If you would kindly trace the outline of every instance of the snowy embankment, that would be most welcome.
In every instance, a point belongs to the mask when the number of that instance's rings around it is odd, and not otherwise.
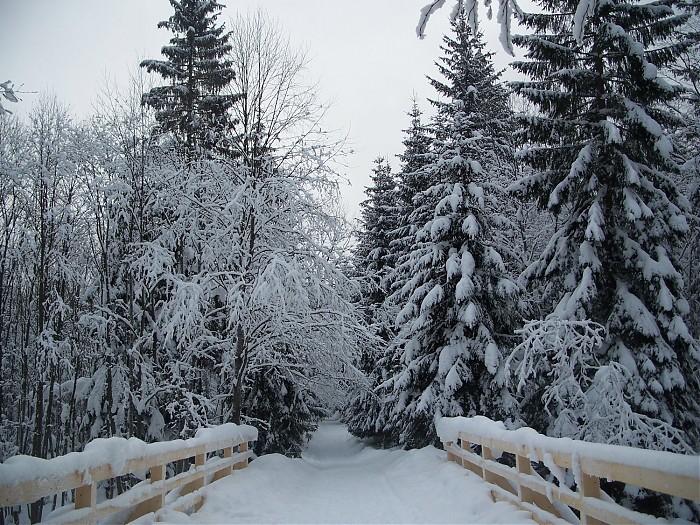
[[[480,478],[447,461],[444,452],[431,447],[418,450],[377,450],[368,448],[351,436],[339,422],[323,422],[300,459],[292,459],[276,454],[262,456],[251,463],[248,468],[207,487],[204,505],[200,511],[190,516],[172,512],[161,517],[171,523],[509,523],[534,523],[527,514],[506,503],[492,501],[487,487]]]

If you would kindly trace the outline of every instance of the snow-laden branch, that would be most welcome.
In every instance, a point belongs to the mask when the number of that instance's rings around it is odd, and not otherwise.
[[[524,339],[505,361],[505,373],[507,378],[511,373],[517,377],[516,393],[538,380],[542,382],[542,400],[545,409],[553,418],[548,434],[601,443],[624,445],[685,453],[692,453],[692,447],[685,441],[681,432],[666,421],[635,412],[630,401],[628,386],[637,383],[633,372],[621,363],[613,361],[601,365],[597,357],[605,339],[605,328],[600,324],[587,320],[566,320],[552,316],[542,321],[529,321],[519,332]]]
[[[5,81],[7,82],[0,83],[0,94],[7,100],[14,103],[20,102],[17,96],[13,88],[13,84],[11,80]],[[11,114],[12,112],[6,109],[2,104],[2,100],[0,97],[0,116],[2,116],[6,113]]]
[[[522,19],[523,13],[516,0],[499,0],[497,12],[497,21],[500,26],[500,41],[502,46],[510,55],[514,54],[511,36],[512,21],[514,17]],[[469,26],[474,34],[479,33],[479,9],[478,0],[457,0],[454,4],[450,17],[451,21],[455,21],[461,10],[465,13]],[[444,6],[446,0],[435,0],[421,8],[418,24],[416,28],[416,35],[423,40],[426,34],[426,27],[432,15]],[[484,0],[487,18],[491,20],[493,16],[491,0]]]

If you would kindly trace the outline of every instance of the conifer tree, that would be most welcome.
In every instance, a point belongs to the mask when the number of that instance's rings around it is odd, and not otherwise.
[[[250,386],[245,392],[246,417],[250,420],[258,422],[259,436],[254,445],[254,451],[258,454],[281,453],[290,456],[299,457],[303,446],[318,427],[318,422],[324,415],[321,402],[314,393],[307,388],[301,377],[290,375],[289,370],[281,366],[271,366],[254,370],[249,380]],[[304,363],[299,363],[302,370]]]
[[[355,264],[359,275],[368,277],[370,289],[363,297],[364,306],[371,324],[374,317],[374,312],[384,303],[387,294],[386,285],[386,278],[391,269],[389,259],[391,252],[390,246],[391,234],[396,227],[396,220],[393,200],[396,182],[389,165],[385,158],[379,157],[374,161],[375,165],[371,179],[372,185],[366,188],[365,192],[368,198],[360,204],[362,217],[362,228],[358,235],[358,243],[354,252]]]
[[[695,45],[677,55],[670,68],[673,78],[685,88],[686,92],[673,106],[680,116],[684,116],[685,124],[673,134],[674,150],[683,160],[680,172],[676,178],[679,189],[691,202],[691,232],[681,249],[680,261],[685,285],[684,294],[689,303],[690,314],[685,321],[694,337],[700,337],[700,273],[696,271],[700,260],[700,49]],[[700,31],[700,3],[693,2],[685,7],[692,16],[674,38],[680,39],[696,37]]]
[[[397,287],[403,278],[397,271],[398,261],[408,258],[416,228],[409,222],[413,209],[413,197],[430,186],[427,174],[421,171],[421,167],[426,164],[431,140],[429,128],[421,123],[421,113],[415,100],[410,113],[411,127],[405,131],[404,153],[398,156],[401,161],[401,170],[391,181],[386,177],[380,205],[369,199],[363,203],[369,216],[364,218],[367,226],[377,214],[377,209],[392,219],[384,222],[384,227],[394,227],[391,231],[383,229],[381,242],[368,233],[363,231],[356,255],[369,253],[376,244],[380,250],[384,272],[374,283],[379,288],[369,322],[375,326],[374,333],[381,336],[362,352],[360,368],[367,376],[368,382],[355,393],[344,413],[344,418],[350,432],[361,438],[372,438],[387,446],[395,444],[398,438],[386,427],[382,401],[375,392],[376,387],[387,380],[396,368],[391,362],[392,356],[388,351],[389,342],[395,335],[394,320],[398,311],[390,299],[392,291]],[[359,260],[356,264],[362,277],[364,265]],[[379,186],[378,180],[371,191],[376,192]],[[375,170],[375,178],[381,168],[379,164]],[[388,174],[388,164],[382,159],[385,165]]]
[[[410,127],[404,131],[405,137],[403,141],[404,150],[398,157],[401,163],[401,168],[398,175],[400,182],[397,192],[401,203],[410,203],[414,195],[428,188],[420,179],[421,169],[428,161],[428,155],[432,140],[432,132],[429,126],[422,123],[422,113],[417,101],[414,97],[412,103],[411,111],[407,114],[410,118]]]
[[[684,320],[689,311],[674,253],[678,242],[688,233],[687,204],[670,177],[678,169],[672,158],[671,144],[664,131],[680,123],[663,105],[678,96],[679,90],[661,79],[656,71],[667,64],[687,44],[667,40],[687,18],[674,12],[670,1],[643,3],[622,1],[542,0],[543,14],[528,14],[524,20],[535,34],[515,37],[514,42],[526,48],[528,61],[516,62],[513,66],[531,79],[514,84],[516,91],[538,105],[542,115],[526,118],[526,141],[537,145],[521,153],[535,171],[513,188],[523,194],[537,197],[541,206],[559,215],[559,226],[540,258],[526,270],[525,276],[530,283],[545,283],[544,303],[551,315],[562,319],[597,322],[606,328],[606,336],[595,357],[601,365],[622,366],[630,376],[622,394],[635,412],[685,431],[690,442],[698,443],[698,344],[690,334]],[[644,445],[672,449],[673,443],[659,443],[652,434]],[[536,402],[524,408],[531,420],[543,406]]]
[[[213,0],[169,0],[175,12],[168,20],[159,22],[158,27],[169,29],[174,35],[170,40],[170,44],[161,48],[166,60],[143,60],[141,66],[162,76],[170,84],[155,87],[143,95],[142,102],[155,109],[160,132],[173,132],[191,154],[198,146],[210,148],[218,142],[217,132],[225,126],[227,120],[226,113],[236,97],[220,93],[235,77],[230,61],[224,57],[231,51],[224,25],[216,25],[217,16],[224,6]]]
[[[432,185],[413,199],[416,206],[410,220],[417,226],[409,256],[401,265],[403,274],[410,276],[397,295],[404,305],[397,318],[400,331],[392,346],[392,361],[399,369],[381,388],[390,397],[388,423],[401,444],[411,447],[435,442],[434,418],[442,416],[483,414],[501,418],[500,386],[495,381],[505,342],[501,334],[508,334],[517,320],[518,286],[509,278],[507,265],[511,255],[504,247],[500,232],[507,228],[507,221],[498,214],[498,189],[495,184],[498,150],[505,141],[501,139],[507,118],[507,92],[498,82],[499,77],[480,37],[471,34],[464,12],[453,23],[454,39],[446,37],[439,69],[447,82],[431,81],[446,102],[435,102],[438,112],[433,126],[435,135],[428,163],[422,168]]]
[[[389,292],[387,285],[389,276],[393,270],[390,259],[392,255],[392,234],[396,227],[395,204],[396,180],[391,172],[391,167],[383,156],[376,159],[371,178],[373,184],[364,190],[368,198],[361,203],[361,229],[358,233],[358,242],[354,251],[354,267],[358,277],[364,281],[362,296],[359,300],[367,324],[370,328],[373,336],[361,350],[358,368],[367,376],[367,382],[354,392],[344,414],[345,422],[352,433],[361,438],[377,437],[376,422],[380,412],[379,400],[369,387],[374,387],[383,380],[381,361],[387,344],[393,334],[393,322],[387,314],[385,303]]]
[[[395,203],[396,229],[392,234],[391,252],[389,258],[393,272],[389,277],[388,289],[391,290],[400,285],[401,277],[396,271],[398,261],[404,259],[408,256],[416,228],[411,221],[411,216],[415,209],[414,197],[429,188],[431,184],[428,173],[422,168],[431,161],[429,155],[432,139],[432,130],[421,122],[422,113],[415,98],[411,110],[408,114],[411,120],[410,127],[404,131],[406,136],[403,141],[404,152],[398,156],[401,166],[397,179],[395,194]]]

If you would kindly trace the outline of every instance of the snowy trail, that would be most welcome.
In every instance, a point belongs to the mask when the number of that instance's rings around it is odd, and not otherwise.
[[[477,477],[445,460],[444,452],[431,447],[419,450],[377,450],[365,447],[360,441],[352,437],[339,422],[328,421],[322,423],[300,458],[292,459],[276,454],[263,456],[252,462],[248,468],[214,484],[208,489],[204,505],[199,512],[188,517],[184,514],[172,513],[165,516],[165,521],[184,523],[533,523],[526,514],[505,503],[493,503],[483,482]]]

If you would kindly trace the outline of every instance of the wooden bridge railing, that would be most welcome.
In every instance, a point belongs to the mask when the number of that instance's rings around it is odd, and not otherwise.
[[[481,416],[471,418],[444,418],[438,422],[438,433],[450,460],[477,474],[491,485],[494,498],[510,502],[532,513],[534,519],[540,523],[580,522],[586,524],[611,523],[648,523],[657,521],[655,517],[628,509],[618,504],[600,488],[600,478],[618,481],[696,502],[700,501],[700,457],[578,441],[565,438],[552,438],[541,435],[529,427],[508,432],[502,424]],[[557,482],[544,480],[533,467],[533,463],[542,463],[554,477]],[[512,454],[516,466],[510,467],[495,460],[503,453]],[[567,478],[574,481],[576,487],[573,491],[566,485]],[[471,447],[481,446],[481,455],[476,454]]]
[[[0,465],[0,508],[32,503],[43,498],[71,491],[73,503],[58,508],[41,520],[53,523],[95,523],[108,517],[112,521],[128,522],[147,515],[153,521],[166,510],[183,511],[201,506],[204,486],[246,466],[252,454],[248,447],[249,442],[257,440],[257,429],[244,425],[225,424],[214,428],[200,429],[192,439],[147,444],[136,438],[127,439],[119,438],[97,439],[86,445],[85,450],[46,460],[28,456],[15,456]],[[97,487],[99,482],[132,473],[143,480],[124,493],[104,501],[97,502]],[[186,471],[177,474],[166,465],[184,460],[193,462]],[[180,489],[166,499],[168,493]]]

